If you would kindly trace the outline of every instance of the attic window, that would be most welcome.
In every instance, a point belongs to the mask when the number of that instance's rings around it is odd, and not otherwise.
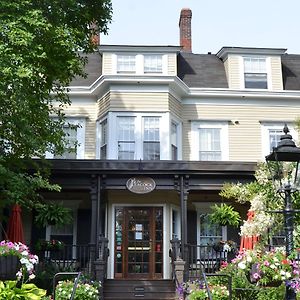
[[[135,73],[136,69],[136,59],[135,55],[118,55],[117,58],[117,72],[120,73]]]
[[[268,88],[267,81],[267,77],[266,58],[246,57],[244,59],[244,78],[245,88],[262,89],[266,89]]]

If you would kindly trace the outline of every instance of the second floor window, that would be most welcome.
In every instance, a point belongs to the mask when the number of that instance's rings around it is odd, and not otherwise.
[[[178,135],[177,137],[178,131],[178,125],[174,122],[172,122],[171,125],[171,159],[173,160],[177,160],[178,158]]]
[[[136,71],[136,59],[135,55],[118,55],[117,58],[117,72],[120,73],[135,73]]]
[[[135,156],[135,118],[133,117],[118,117],[117,126],[118,126],[117,130],[118,138],[118,159],[120,159],[133,160]]]
[[[228,122],[208,121],[198,122],[196,121],[191,124],[192,129],[191,136],[191,160],[213,161],[229,160],[228,141]]]
[[[271,122],[262,122],[262,151],[263,157],[271,153],[272,152],[274,147],[277,147],[281,137],[284,133],[283,132],[283,128],[285,123],[284,121],[279,123]],[[293,124],[289,123],[288,126],[290,131],[289,133],[293,138],[293,139],[297,138],[298,135],[296,131],[293,127]]]
[[[245,88],[263,89],[267,89],[268,88],[267,75],[266,60],[265,58],[249,57],[245,57],[244,60],[244,78]]]
[[[160,158],[160,141],[159,122],[159,118],[157,117],[144,117],[143,124],[144,122],[143,147],[143,156],[144,160],[159,160]]]
[[[219,128],[200,128],[199,131],[199,160],[210,161],[218,161],[222,159],[221,146],[221,129]]]
[[[101,133],[100,151],[100,159],[106,159],[107,157],[107,118],[100,123]]]

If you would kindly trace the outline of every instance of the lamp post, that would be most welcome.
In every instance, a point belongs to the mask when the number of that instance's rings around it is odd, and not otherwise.
[[[289,256],[293,252],[294,248],[293,234],[294,228],[294,214],[297,210],[293,210],[292,199],[292,194],[298,189],[294,186],[297,183],[298,167],[300,159],[300,148],[297,147],[292,139],[292,135],[288,134],[289,130],[286,124],[283,129],[284,135],[281,136],[277,147],[274,147],[272,152],[266,156],[266,161],[270,170],[275,170],[275,175],[273,179],[280,179],[280,186],[277,192],[283,197],[284,201],[284,206],[283,210],[275,212],[283,213],[284,219],[285,234],[286,246],[286,255]],[[291,178],[291,174],[289,174],[287,182],[283,182],[283,175],[285,171],[283,168],[283,163],[290,163],[295,164],[294,169],[296,166],[296,172],[294,172],[294,178]],[[296,300],[296,295],[293,289],[287,286],[285,300]]]

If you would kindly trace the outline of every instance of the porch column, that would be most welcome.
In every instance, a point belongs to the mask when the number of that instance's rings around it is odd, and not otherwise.
[[[96,245],[97,237],[97,227],[98,222],[99,222],[97,218],[98,216],[97,202],[98,194],[98,178],[96,175],[92,175],[91,178],[90,194],[91,204],[91,219],[90,238],[90,244],[92,245]]]
[[[180,176],[180,196],[181,216],[181,256],[184,261],[186,260],[185,246],[187,243],[187,210],[188,190],[188,185],[189,187],[188,180],[189,176]]]

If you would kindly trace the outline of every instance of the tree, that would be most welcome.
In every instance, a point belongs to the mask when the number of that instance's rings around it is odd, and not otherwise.
[[[64,120],[63,108],[70,104],[66,88],[75,76],[84,76],[84,66],[87,61],[85,53],[93,52],[96,46],[92,38],[99,32],[106,33],[108,29],[107,25],[111,20],[112,9],[111,0],[0,0],[0,108],[0,206],[9,202],[18,202],[24,205],[32,207],[37,190],[41,188],[58,189],[57,186],[50,185],[47,179],[47,173],[41,170],[28,173],[28,168],[36,170],[36,166],[33,162],[32,157],[44,158],[46,151],[62,153],[65,145],[64,133],[62,127]]]

